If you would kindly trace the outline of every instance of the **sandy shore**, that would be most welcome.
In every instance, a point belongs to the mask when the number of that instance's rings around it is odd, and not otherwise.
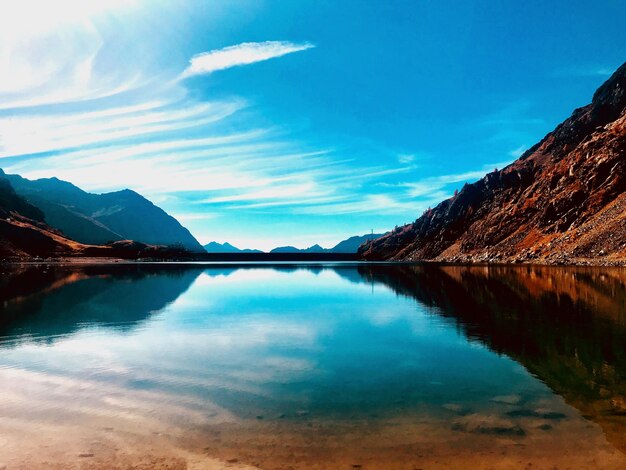
[[[242,419],[210,403],[201,404],[143,392],[119,394],[113,389],[90,389],[90,383],[56,383],[51,393],[58,400],[45,402],[36,399],[42,388],[51,386],[51,382],[32,375],[30,384],[19,391],[9,385],[2,396],[0,411],[0,468],[7,469],[184,469],[199,470],[260,468],[270,470],[303,469],[393,469],[404,470],[427,469],[601,469],[614,470],[626,468],[626,456],[607,441],[600,427],[579,415],[564,403],[558,408],[529,410],[521,409],[519,415],[505,412],[518,409],[513,401],[494,401],[491,409],[470,413],[456,404],[446,404],[438,416],[418,412],[403,416],[342,419],[314,416],[303,410],[295,416],[265,416],[254,419]],[[71,402],[76,386],[83,391],[82,396]]]
[[[193,432],[186,436],[175,436],[157,432],[147,435],[107,427],[99,430],[87,430],[81,427],[58,425],[27,430],[18,423],[3,422],[1,426],[0,469],[183,469],[199,470],[260,468],[265,469],[419,469],[517,469],[521,468],[544,469],[626,469],[626,458],[609,445],[590,427],[589,435],[579,440],[566,433],[544,442],[532,433],[526,436],[492,436],[474,432],[453,434],[425,423],[397,423],[365,433],[340,426],[313,425],[307,431],[301,427],[273,426],[263,429],[235,426],[218,426],[201,433]]]

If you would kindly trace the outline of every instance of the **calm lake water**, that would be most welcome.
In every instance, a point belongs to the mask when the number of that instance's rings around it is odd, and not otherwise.
[[[450,267],[371,264],[330,264],[324,265],[141,265],[0,267],[0,468],[350,468],[626,468],[626,270],[613,268],[515,267]]]

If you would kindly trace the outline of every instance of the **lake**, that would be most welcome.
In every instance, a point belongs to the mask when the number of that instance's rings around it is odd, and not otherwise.
[[[344,469],[519,468],[626,468],[626,270],[618,268],[435,266],[338,263],[301,265],[50,265],[0,266],[0,468],[183,468]]]

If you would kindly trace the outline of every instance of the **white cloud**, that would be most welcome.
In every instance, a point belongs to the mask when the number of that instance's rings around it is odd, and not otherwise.
[[[189,67],[181,74],[181,78],[185,78],[196,75],[207,74],[217,71],[237,66],[255,63],[283,56],[288,54],[313,48],[313,44],[307,42],[299,43],[295,43],[287,41],[267,41],[263,42],[254,42],[244,43],[195,55],[190,61]]]
[[[0,16],[0,68],[3,72],[0,76],[0,105],[1,109],[83,100],[106,96],[127,90],[139,84],[140,74],[136,60],[128,60],[115,66],[99,62],[99,55],[105,46],[108,37],[98,23],[112,14],[123,17],[136,2],[125,0],[59,0],[52,2],[37,0],[24,0],[4,7]]]
[[[217,99],[190,93],[184,78],[275,58],[315,47],[309,42],[270,41],[240,44],[193,56],[186,70],[185,57],[170,57],[162,51],[168,47],[165,40],[178,31],[163,30],[159,48],[143,48],[139,36],[147,3],[121,0],[59,0],[62,9],[55,9],[35,0],[25,0],[24,8],[18,6],[0,19],[0,68],[12,72],[0,78],[0,167],[32,179],[55,176],[94,192],[117,190],[128,187],[143,194],[187,224],[201,239],[205,233],[217,236],[223,221],[241,213],[240,223],[256,223],[264,217],[291,214],[332,215],[354,213],[367,214],[413,212],[414,202],[407,199],[406,188],[395,188],[365,197],[366,188],[399,173],[410,173],[420,155],[403,155],[402,164],[368,165],[354,155],[336,153],[334,148],[311,146],[289,134],[292,128],[258,125],[257,111],[239,96]],[[284,229],[282,244],[297,240],[302,227]],[[336,234],[314,240],[319,234],[306,234],[306,243],[338,241]],[[255,231],[253,247],[264,245]],[[33,10],[45,13],[28,20]],[[342,228],[348,236],[357,228]],[[271,234],[272,244],[280,242]],[[33,6],[41,3],[41,11]]]

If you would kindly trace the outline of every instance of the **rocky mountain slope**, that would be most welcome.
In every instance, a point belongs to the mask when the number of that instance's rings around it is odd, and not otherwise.
[[[47,256],[54,255],[60,256],[79,250],[79,245],[65,237],[59,232],[45,224],[43,213],[37,208],[28,203],[25,199],[16,194],[9,182],[0,178],[0,258],[15,257]]]
[[[0,261],[7,260],[29,260],[35,258],[92,257],[111,257],[128,259],[186,257],[188,253],[178,249],[152,245],[126,240],[122,240],[103,245],[90,245],[77,242],[46,223],[44,213],[21,196],[16,193],[9,181],[0,176]]]
[[[72,239],[85,244],[104,244],[128,239],[154,245],[177,245],[194,252],[205,252],[199,242],[177,220],[136,192],[128,190],[102,194],[94,194],[86,192],[70,183],[54,178],[41,179],[32,181],[17,175],[7,175],[0,169],[0,177],[10,182],[17,194],[25,198],[28,202],[42,211],[47,223]]]
[[[513,163],[502,170],[490,173],[475,183],[465,185],[458,194],[425,213],[413,223],[399,228],[382,237],[361,246],[359,252],[364,259],[425,260],[449,262],[530,262],[553,263],[625,263],[626,257],[626,64],[623,64],[594,94],[591,104],[575,110],[571,116]]]

